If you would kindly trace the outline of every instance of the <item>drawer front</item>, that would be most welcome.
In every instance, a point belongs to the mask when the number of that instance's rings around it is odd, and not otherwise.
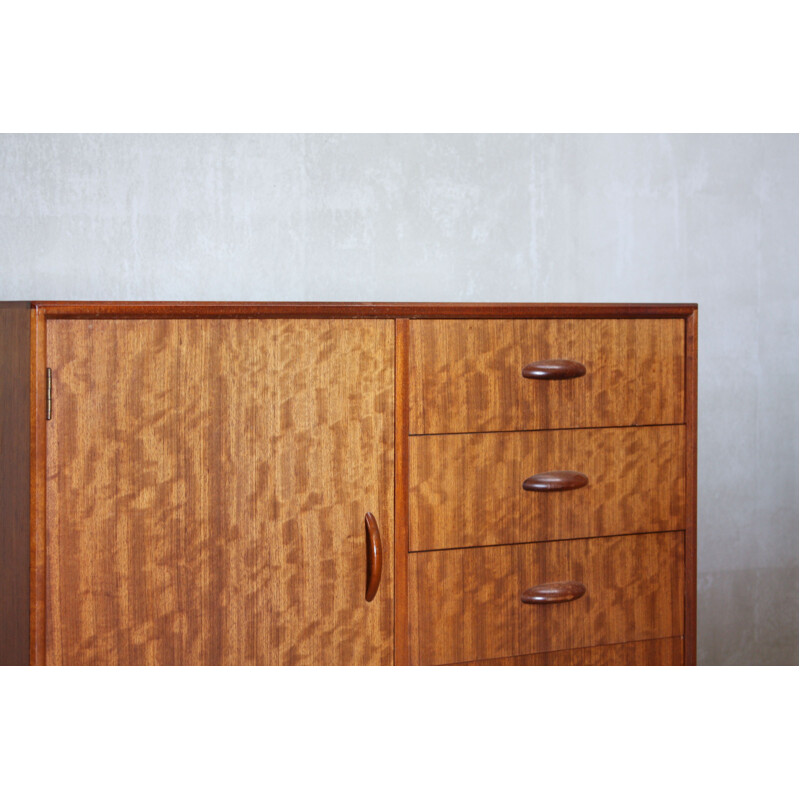
[[[452,435],[413,436],[409,443],[409,530],[411,551],[574,538],[615,534],[676,530],[684,527],[685,466],[684,461],[685,426],[644,427]],[[587,485],[559,491],[525,491],[522,484],[533,475],[568,470],[587,476]]]
[[[670,532],[556,542],[412,553],[409,557],[409,621],[411,661],[420,664],[450,664],[649,639],[683,635],[684,560],[684,532]],[[520,601],[527,589],[556,582],[579,582],[587,588],[584,595],[568,602],[527,605]]]
[[[684,661],[682,637],[667,638],[592,647],[490,660],[469,662],[464,666],[673,666],[682,665]]]
[[[552,319],[548,320],[411,320],[410,325],[410,406],[409,429],[411,434],[523,430],[683,423],[684,417],[684,321],[680,319]],[[549,379],[522,377],[525,366],[547,360],[568,360],[582,365],[586,373],[578,377]]]

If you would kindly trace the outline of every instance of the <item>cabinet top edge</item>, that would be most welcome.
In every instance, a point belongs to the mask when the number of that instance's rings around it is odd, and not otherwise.
[[[697,311],[697,304],[685,303],[668,304],[664,303],[455,303],[298,302],[104,302],[30,301],[31,308],[48,318],[143,318],[160,317],[193,318],[217,317],[224,318],[280,317],[329,318],[411,318],[426,319],[491,318],[565,318],[640,317],[673,318],[688,317]]]

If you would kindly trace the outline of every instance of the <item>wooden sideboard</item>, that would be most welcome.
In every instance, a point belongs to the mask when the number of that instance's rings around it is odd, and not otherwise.
[[[512,665],[689,664],[695,663],[697,309],[696,305],[160,303],[0,303],[0,664],[472,664]]]

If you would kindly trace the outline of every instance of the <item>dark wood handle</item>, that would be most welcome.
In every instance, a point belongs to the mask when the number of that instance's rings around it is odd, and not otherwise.
[[[377,521],[372,513],[368,512],[365,516],[365,523],[367,538],[367,580],[365,597],[368,602],[373,600],[378,590],[382,572],[382,545]]]
[[[536,474],[526,479],[523,483],[524,491],[541,492],[562,491],[580,488],[588,484],[588,477],[584,474],[579,472],[566,470],[557,470]]]
[[[531,363],[525,366],[522,371],[522,376],[529,379],[550,380],[561,380],[578,378],[586,374],[586,369],[584,365],[578,362],[569,360],[544,360]]]
[[[524,591],[521,598],[523,604],[547,604],[569,602],[582,597],[586,591],[585,585],[578,582],[559,582],[537,585]]]

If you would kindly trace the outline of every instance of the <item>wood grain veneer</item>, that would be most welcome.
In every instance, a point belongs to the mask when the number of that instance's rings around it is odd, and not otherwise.
[[[393,661],[393,537],[383,537],[383,578],[374,601],[365,602],[365,512],[374,513],[383,531],[393,531],[393,323],[379,320],[58,320],[48,322],[48,362],[53,371],[53,419],[47,423],[47,662],[53,664],[377,664]]]
[[[683,664],[683,639],[679,637],[666,638],[592,647],[481,661],[468,662],[460,666],[675,666]]]
[[[19,665],[29,663],[29,573],[30,489],[29,481],[30,437],[30,336],[29,309],[27,303],[0,303],[0,665]]]
[[[681,529],[685,523],[685,429],[679,426],[664,426],[501,433],[414,436],[410,438],[410,550],[425,550]],[[572,490],[549,492],[524,492],[523,482],[536,472],[573,469],[588,476],[588,485]]]
[[[475,320],[413,320],[410,324],[410,434],[454,433],[683,423],[684,419],[684,320],[567,319]],[[522,377],[522,369],[533,360],[576,360],[586,367],[586,375],[570,380],[532,380]]]
[[[684,532],[667,532],[558,542],[411,553],[409,560],[410,657],[414,664],[445,664],[682,635],[684,622]],[[521,604],[521,595],[529,586],[560,581],[579,581],[587,587],[586,595],[572,602],[535,606]]]

